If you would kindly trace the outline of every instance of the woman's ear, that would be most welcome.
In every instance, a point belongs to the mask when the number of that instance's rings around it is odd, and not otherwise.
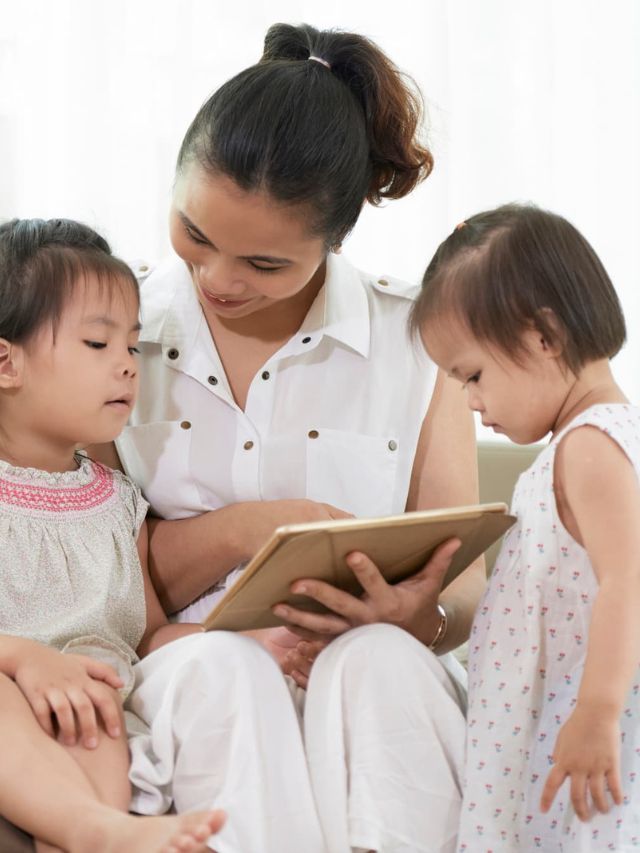
[[[0,390],[4,389],[19,388],[22,384],[23,380],[24,360],[24,354],[23,349],[19,345],[13,344],[5,339],[0,338]]]

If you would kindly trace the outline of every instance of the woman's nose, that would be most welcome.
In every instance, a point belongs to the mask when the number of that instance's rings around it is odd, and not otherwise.
[[[202,288],[214,296],[238,295],[243,292],[245,288],[243,283],[236,278],[233,266],[219,257],[208,258],[207,263],[198,267],[194,267],[197,283]]]

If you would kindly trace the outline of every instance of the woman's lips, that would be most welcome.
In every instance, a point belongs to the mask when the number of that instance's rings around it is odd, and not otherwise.
[[[238,299],[215,296],[202,288],[201,291],[206,300],[217,306],[222,307],[232,308],[244,305],[251,301],[250,299],[238,300]]]

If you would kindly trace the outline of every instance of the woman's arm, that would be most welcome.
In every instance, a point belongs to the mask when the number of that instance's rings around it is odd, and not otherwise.
[[[150,578],[148,570],[148,532],[146,522],[142,525],[137,542],[137,547],[143,576],[146,612],[146,622],[145,631],[137,650],[140,657],[144,657],[156,649],[169,642],[194,633],[201,633],[204,629],[202,625],[193,623],[169,623]]]
[[[459,383],[439,371],[433,397],[421,433],[415,458],[407,504],[407,511],[477,504],[479,500],[477,450],[473,417]],[[440,594],[439,601],[448,614],[447,633],[438,651],[446,651],[458,646],[468,638],[475,610],[486,585],[486,573],[484,557],[480,556]]]
[[[335,615],[309,613],[295,608],[278,606],[275,613],[307,637],[336,635],[356,625],[372,622],[389,622],[403,627],[428,646],[435,636],[440,622],[437,606],[439,600],[447,612],[448,622],[447,633],[437,652],[446,652],[467,639],[474,612],[486,582],[483,558],[476,560],[440,595],[441,583],[456,547],[452,542],[441,547],[427,565],[413,577],[392,586],[386,583],[375,566],[363,555],[354,555],[350,565],[367,594],[359,599],[320,581],[302,580],[293,585],[293,592],[306,594],[327,606]],[[477,462],[473,419],[458,384],[439,373],[431,402],[422,427],[415,458],[406,510],[474,504],[478,502]]]
[[[187,519],[168,521],[152,517],[147,519],[149,534],[148,557],[149,573],[165,612],[173,613],[188,605],[240,563],[250,559],[279,525],[346,517],[350,515],[337,508],[308,500],[280,500],[237,503]],[[114,444],[92,446],[86,449],[89,456],[113,468],[123,470]]]

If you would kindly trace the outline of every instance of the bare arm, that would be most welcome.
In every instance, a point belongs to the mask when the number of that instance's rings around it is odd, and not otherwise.
[[[181,623],[177,624],[169,623],[153,586],[148,570],[148,535],[146,522],[141,528],[137,544],[143,574],[146,611],[146,626],[144,634],[137,650],[139,655],[143,657],[165,644],[184,636],[201,632],[205,629],[201,625],[192,623]]]
[[[417,449],[406,510],[415,510],[476,504],[479,500],[477,453],[473,418],[459,384],[439,371],[433,398],[423,425]],[[439,651],[446,651],[458,646],[468,638],[474,614],[486,583],[485,557],[479,557],[440,594],[439,602],[446,610],[448,618],[447,635]]]
[[[165,613],[173,613],[186,606],[226,575],[237,565],[251,558],[268,538],[276,527],[285,524],[345,517],[349,514],[327,504],[302,499],[296,500],[262,501],[236,503],[192,518],[169,521],[148,516],[148,571]],[[92,446],[86,449],[91,457],[113,468],[123,470],[114,444]]]
[[[586,795],[588,790],[598,810],[605,813],[610,808],[604,791],[607,786],[617,804],[623,800],[620,772],[620,717],[640,656],[640,484],[631,463],[619,447],[603,433],[594,428],[586,427],[572,431],[562,442],[556,456],[554,483],[561,518],[568,530],[586,549],[599,583],[599,590],[593,605],[585,665],[574,711],[559,732],[553,755],[556,763],[547,780],[541,802],[543,811],[547,811],[566,776],[571,776],[571,799],[577,814],[584,821],[590,814]]]

